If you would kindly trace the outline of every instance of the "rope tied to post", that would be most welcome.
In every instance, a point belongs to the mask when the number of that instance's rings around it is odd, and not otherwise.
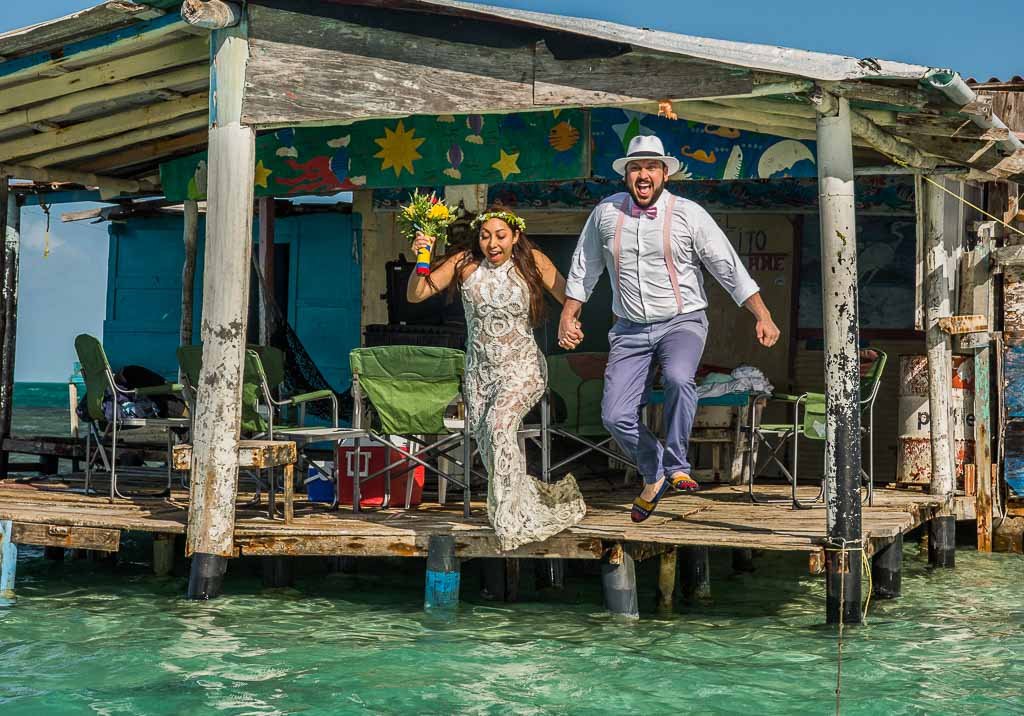
[[[836,715],[840,715],[841,705],[841,688],[844,624],[845,602],[845,575],[848,570],[850,552],[859,552],[861,556],[862,572],[866,572],[868,576],[868,595],[862,611],[862,622],[866,623],[866,618],[873,587],[870,567],[866,553],[861,539],[833,538],[824,548],[825,552],[839,553],[841,561],[839,572],[840,576],[839,613],[839,625],[837,651],[837,668],[835,693],[836,699]]]

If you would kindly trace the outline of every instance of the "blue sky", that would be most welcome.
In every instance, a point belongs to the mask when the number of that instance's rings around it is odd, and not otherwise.
[[[1024,73],[1024,56],[1019,49],[1018,3],[1000,0],[985,3],[983,15],[973,4],[960,0],[853,3],[776,0],[697,3],[669,0],[626,2],[619,0],[506,0],[489,4],[607,20],[631,25],[717,38],[780,45],[860,57],[876,57],[955,69],[966,77],[1008,77]],[[53,208],[49,258],[43,258],[44,217],[38,208],[26,209],[23,216],[23,243],[16,379],[20,381],[64,380],[74,362],[73,336],[81,331],[101,335],[105,304],[107,245],[105,225],[61,224],[59,214],[84,207],[80,205],[66,205]],[[94,5],[91,0],[4,0],[0,9],[0,33],[51,19]]]

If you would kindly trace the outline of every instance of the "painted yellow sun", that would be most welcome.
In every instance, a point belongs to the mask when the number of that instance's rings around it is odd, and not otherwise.
[[[414,175],[414,161],[423,157],[416,149],[427,140],[415,137],[415,129],[405,130],[403,121],[400,120],[394,131],[385,127],[385,136],[374,140],[382,149],[373,156],[382,160],[381,171],[392,168],[398,178],[403,170]]]
[[[266,188],[268,187],[268,178],[274,172],[264,166],[263,160],[262,159],[257,162],[254,171],[254,185]]]

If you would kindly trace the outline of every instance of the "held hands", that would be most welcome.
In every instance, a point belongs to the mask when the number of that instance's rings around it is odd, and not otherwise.
[[[560,320],[558,330],[558,345],[566,350],[573,350],[579,346],[584,336],[580,323],[577,319],[570,316],[563,315]]]
[[[432,249],[436,240],[434,237],[424,234],[421,232],[417,232],[412,247],[414,253],[419,251],[422,248],[430,248]]]
[[[758,341],[765,347],[771,347],[777,342],[780,336],[780,330],[769,316],[768,317],[757,320],[755,330]]]

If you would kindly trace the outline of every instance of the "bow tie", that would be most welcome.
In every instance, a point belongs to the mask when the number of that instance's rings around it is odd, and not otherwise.
[[[636,204],[631,202],[631,216],[634,218],[638,218],[645,215],[647,218],[654,219],[657,217],[657,207],[652,205],[645,208],[637,206]]]

